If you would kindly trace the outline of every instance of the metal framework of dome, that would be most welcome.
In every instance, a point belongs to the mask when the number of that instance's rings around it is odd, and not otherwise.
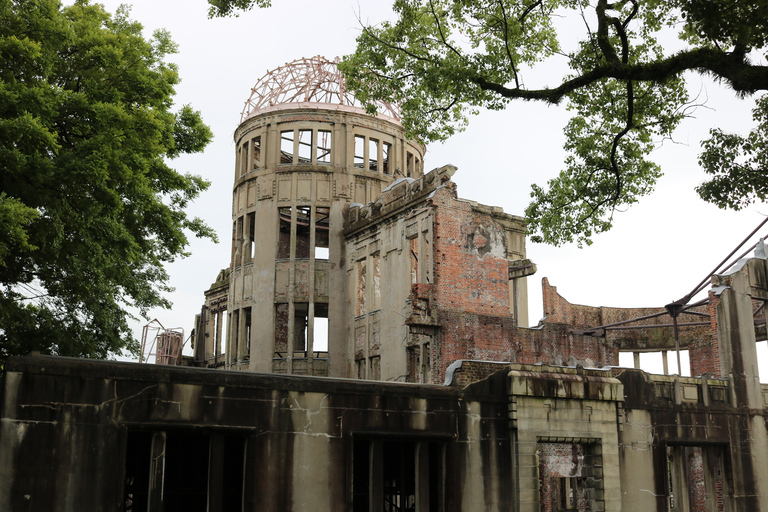
[[[361,103],[347,90],[344,78],[338,68],[339,58],[330,61],[320,55],[309,58],[302,58],[270,71],[255,84],[241,114],[241,122],[262,110],[288,103],[314,103],[340,105],[363,108]],[[400,122],[400,113],[398,108],[387,102],[376,102],[378,113]]]

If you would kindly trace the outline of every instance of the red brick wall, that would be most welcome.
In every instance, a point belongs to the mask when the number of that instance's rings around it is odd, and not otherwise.
[[[454,372],[452,384],[462,388],[470,384],[480,381],[501,370],[509,366],[502,362],[474,361],[464,361],[461,367]]]
[[[470,203],[453,199],[453,190],[443,188],[436,191],[433,200],[435,206],[434,247],[435,300],[439,308],[482,314],[509,315],[509,289],[508,266],[504,246],[505,230],[488,215],[473,211]]]
[[[692,341],[689,345],[689,358],[691,375],[696,376],[708,373],[716,377],[721,377],[722,373],[719,354],[719,345],[717,337],[717,331],[716,310],[720,300],[719,297],[710,292],[709,296],[710,300],[709,308],[710,318],[710,332]]]
[[[444,382],[446,368],[456,360],[465,360],[526,363],[531,364],[542,362],[554,365],[572,366],[579,364],[599,367],[618,364],[618,350],[606,344],[603,338],[568,334],[569,327],[564,325],[546,325],[539,329],[517,328],[511,316],[482,315],[452,310],[439,309],[438,314],[440,328],[432,350],[431,371],[434,382]]]

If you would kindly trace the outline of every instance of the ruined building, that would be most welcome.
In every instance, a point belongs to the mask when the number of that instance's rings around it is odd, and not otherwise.
[[[207,292],[196,326],[194,356],[189,365],[119,363],[36,356],[8,359],[3,377],[0,435],[0,510],[217,511],[484,511],[739,512],[768,511],[768,387],[759,383],[755,342],[766,338],[764,303],[768,300],[768,262],[762,242],[745,258],[711,276],[685,298],[661,308],[634,309],[600,308],[570,304],[543,278],[544,320],[528,327],[526,279],[537,270],[526,254],[523,219],[459,197],[450,164],[424,173],[424,147],[406,138],[394,108],[382,104],[376,117],[365,112],[346,93],[333,62],[307,58],[271,72],[255,86],[235,135],[237,156],[233,194],[233,238],[230,262]],[[664,376],[616,366],[621,351],[664,353]],[[688,350],[691,376],[668,375],[666,354]],[[697,302],[691,298],[704,289],[708,296]]]

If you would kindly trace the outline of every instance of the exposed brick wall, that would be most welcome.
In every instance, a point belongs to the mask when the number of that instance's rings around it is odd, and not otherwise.
[[[503,369],[509,365],[503,362],[475,361],[463,361],[461,367],[454,372],[452,381],[452,385],[460,387],[465,387],[473,383],[478,382]]]
[[[446,187],[436,190],[432,202],[435,207],[434,248],[435,299],[439,307],[481,314],[509,315],[509,288],[508,263],[506,256],[504,228],[492,219],[490,215],[474,211],[470,203],[454,199],[452,189]]]
[[[603,338],[568,334],[569,327],[564,325],[546,325],[537,329],[517,328],[511,316],[481,315],[459,311],[440,309],[437,313],[440,329],[432,350],[432,374],[434,382],[444,382],[445,371],[449,365],[458,360],[505,362],[514,362],[526,364],[546,363],[554,365],[573,366],[578,365],[599,367],[618,364],[618,350],[605,344]]]
[[[452,310],[442,310],[438,312],[439,322],[441,326],[435,345],[432,350],[432,378],[434,382],[443,382],[445,378],[445,369],[453,362],[459,360],[479,360],[513,362],[517,360],[517,353],[520,347],[515,343],[515,324],[511,317],[483,315]]]
[[[719,344],[717,337],[717,326],[716,313],[720,298],[710,291],[709,296],[710,332],[703,336],[695,340],[689,344],[689,358],[691,375],[696,376],[708,373],[715,377],[722,377],[722,371],[720,363]]]

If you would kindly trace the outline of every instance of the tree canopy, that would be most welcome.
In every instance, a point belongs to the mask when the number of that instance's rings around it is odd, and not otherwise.
[[[176,172],[167,162],[182,154],[202,151],[211,138],[210,130],[190,106],[173,109],[174,86],[180,81],[176,67],[164,59],[177,48],[167,33],[159,30],[149,41],[143,37],[141,25],[129,19],[126,8],[113,15],[85,0],[63,8],[57,0],[0,0],[0,265],[0,368],[5,357],[34,350],[61,355],[104,358],[125,348],[135,352],[138,345],[129,328],[130,307],[145,315],[149,308],[170,306],[163,294],[170,290],[164,264],[185,255],[189,234],[216,239],[211,229],[198,218],[191,218],[184,212],[190,201],[209,185],[198,176]]]
[[[686,71],[711,76],[732,88],[739,97],[768,89],[768,67],[764,66],[768,31],[768,4],[762,0],[440,0],[394,0],[395,21],[362,27],[355,52],[340,64],[350,88],[363,103],[378,100],[401,102],[405,128],[424,141],[443,140],[465,127],[470,116],[481,108],[501,110],[517,99],[564,105],[572,113],[565,130],[567,156],[561,173],[544,186],[534,184],[526,214],[532,239],[557,245],[568,242],[591,243],[593,235],[611,229],[615,211],[622,210],[651,192],[663,171],[648,158],[654,148],[671,135],[693,106],[685,88]],[[697,188],[701,197],[721,207],[738,208],[767,197],[765,138],[768,134],[768,100],[760,99],[754,111],[756,127],[747,137],[715,129],[704,146],[699,162],[711,178]],[[269,2],[250,0],[209,0],[212,15],[225,15]],[[559,76],[542,73],[543,65],[560,58],[563,62]]]

